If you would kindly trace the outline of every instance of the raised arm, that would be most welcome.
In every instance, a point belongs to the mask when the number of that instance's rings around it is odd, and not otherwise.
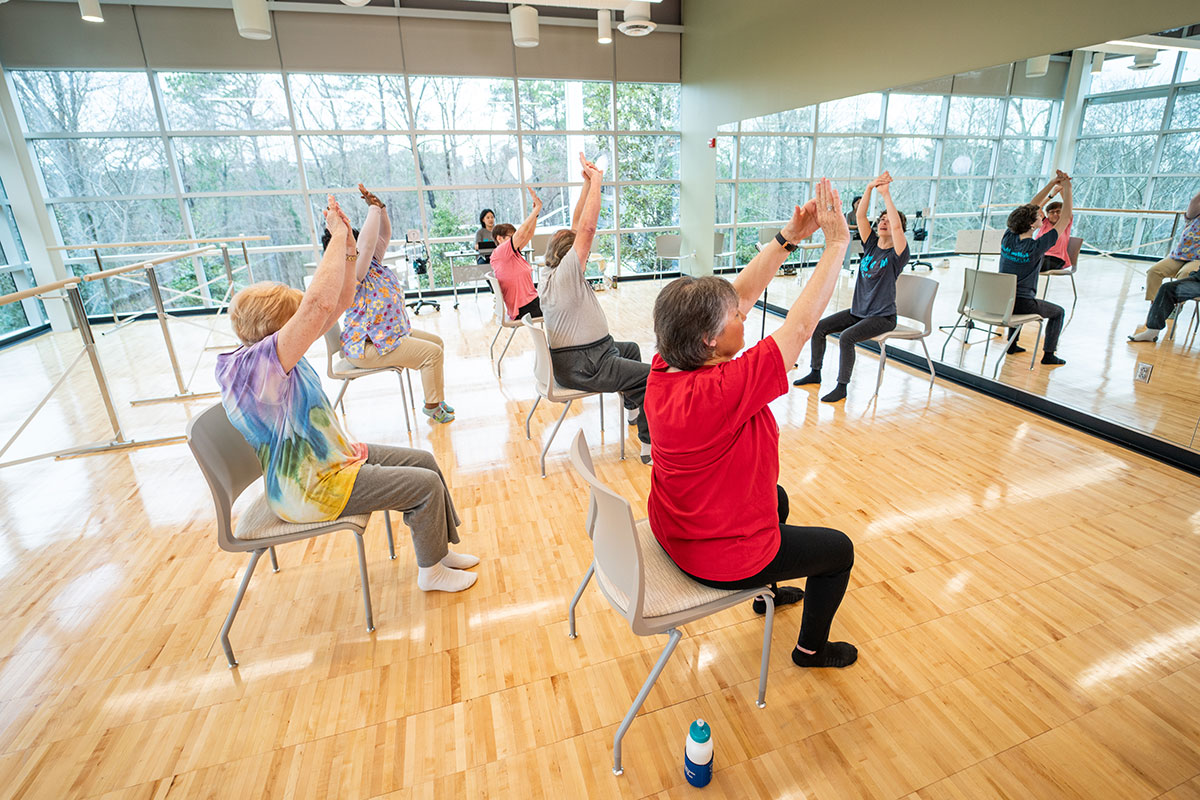
[[[768,242],[738,274],[732,283],[739,299],[739,310],[744,314],[748,313],[788,256],[789,251],[774,238]],[[810,237],[818,227],[816,214],[817,200],[810,200],[802,207],[796,205],[792,217],[779,233],[789,243],[795,244]]]
[[[1062,172],[1062,179],[1058,182],[1061,192],[1063,205],[1058,221],[1054,227],[1059,237],[1064,236],[1072,221],[1073,207],[1073,194],[1071,178]]]
[[[601,203],[601,190],[602,174],[594,165],[586,161],[581,152],[580,159],[584,166],[586,185],[586,194],[583,199],[583,209],[578,222],[573,248],[581,264],[581,269],[585,270],[590,250],[596,234]]]
[[[370,205],[367,212],[367,216],[358,235],[358,257],[356,273],[356,280],[361,280],[367,273],[375,250],[381,228],[381,219],[384,215],[381,205]]]
[[[1055,186],[1059,184],[1064,174],[1060,171],[1056,171],[1056,176],[1031,199],[1030,204],[1040,207],[1045,204]]]
[[[884,201],[894,250],[898,254],[902,254],[908,245],[899,213],[890,194],[891,177],[886,173],[888,181],[879,184],[878,189],[880,194]]]
[[[860,239],[865,242],[873,231],[869,218],[869,213],[868,213],[872,191],[878,184],[879,178],[871,180],[866,187],[862,196],[856,208],[856,218],[858,229]]]
[[[538,218],[542,208],[542,202],[533,189],[527,187],[532,199],[532,211],[512,237],[512,247],[519,253],[530,241],[536,230]]]
[[[1200,191],[1191,200],[1184,214],[1186,219],[1190,220],[1200,216]]]
[[[583,188],[573,211],[570,230],[578,230],[579,224],[587,197],[589,193],[591,180],[588,172],[585,168],[583,177],[584,183]]]
[[[304,294],[296,313],[281,327],[276,340],[277,355],[284,370],[289,372],[298,363],[310,346],[328,330],[330,326],[349,304],[345,297],[345,284],[355,285],[354,271],[356,244],[349,222],[331,194],[325,214],[325,220],[332,237],[317,268],[312,283]]]
[[[825,178],[817,185],[816,212],[817,222],[824,233],[826,245],[813,274],[792,306],[781,326],[771,336],[780,350],[785,366],[795,363],[804,345],[810,338],[832,295],[849,241],[849,229],[841,210],[839,194]]]

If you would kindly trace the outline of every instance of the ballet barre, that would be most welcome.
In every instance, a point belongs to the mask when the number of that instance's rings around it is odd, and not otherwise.
[[[7,452],[64,382],[78,363],[87,356],[113,432],[112,438],[106,441],[93,442],[2,462],[0,468],[46,458],[58,459],[177,442],[186,439],[182,435],[139,441],[126,438],[96,348],[95,338],[89,323],[79,287],[84,279],[75,276],[63,280],[0,296],[0,306],[37,296],[43,296],[66,297],[82,340],[83,347],[59,377],[0,449],[0,458]]]

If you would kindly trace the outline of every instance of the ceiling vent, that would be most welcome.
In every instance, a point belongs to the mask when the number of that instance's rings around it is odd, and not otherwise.
[[[650,34],[657,26],[650,18],[649,2],[631,2],[626,8],[623,21],[618,25],[618,30],[627,36],[638,37]]]

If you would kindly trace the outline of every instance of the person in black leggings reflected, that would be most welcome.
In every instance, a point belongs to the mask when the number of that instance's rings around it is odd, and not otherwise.
[[[824,402],[837,402],[845,399],[855,360],[855,347],[858,343],[895,329],[897,321],[896,299],[896,281],[910,258],[909,248],[905,237],[906,219],[896,208],[890,194],[891,175],[886,171],[867,185],[864,195],[855,208],[860,234],[866,233],[851,307],[821,319],[811,337],[811,373],[794,381],[795,386],[815,385],[819,388],[827,335],[840,332],[840,364],[836,387],[820,399]],[[878,190],[885,203],[885,209],[872,228],[867,213],[873,188]]]

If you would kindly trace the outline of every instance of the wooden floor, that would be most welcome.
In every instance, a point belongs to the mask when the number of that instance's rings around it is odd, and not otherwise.
[[[585,495],[565,457],[567,442],[581,426],[590,439],[600,477],[643,509],[651,471],[635,458],[620,462],[614,426],[601,438],[596,400],[569,417],[550,452],[546,480],[536,472],[539,443],[555,413],[539,407],[530,443],[521,426],[534,397],[531,349],[519,334],[498,381],[489,368],[490,296],[417,320],[447,339],[447,393],[460,418],[446,427],[421,419],[408,437],[393,379],[381,375],[356,382],[347,402],[349,428],[360,439],[431,447],[446,470],[465,523],[463,549],[483,557],[478,584],[461,595],[422,594],[401,524],[397,561],[389,561],[378,514],[366,535],[377,631],[366,633],[351,537],[336,535],[280,548],[281,573],[258,572],[231,634],[242,666],[229,670],[216,639],[246,560],[216,548],[211,498],[184,445],[0,469],[0,796],[50,798],[454,798],[687,797],[681,747],[689,720],[703,716],[714,728],[717,772],[705,796],[736,798],[1200,798],[1200,479],[983,397],[893,365],[877,403],[869,403],[876,361],[863,354],[845,407],[820,404],[814,391],[796,389],[772,405],[781,425],[782,482],[792,495],[792,521],[843,528],[856,544],[856,566],[833,633],[860,646],[860,662],[842,671],[800,671],[789,660],[801,609],[789,606],[777,615],[766,709],[754,707],[762,624],[747,605],[691,626],[625,740],[625,775],[611,775],[611,735],[664,642],[635,637],[592,586],[583,596],[577,641],[566,638],[565,606],[591,558],[582,526]],[[101,342],[131,436],[176,434],[205,403],[128,407],[128,400],[173,391],[155,324],[142,322]],[[76,344],[73,336],[55,334],[0,352],[5,439]],[[22,445],[26,453],[104,436],[103,415],[83,371]],[[614,328],[649,349],[653,283],[636,283],[600,296]],[[175,324],[185,361],[194,361],[205,332]],[[202,358],[197,388],[212,388],[211,352]]]
[[[1079,298],[1074,302],[1069,277],[1051,277],[1046,299],[1064,306],[1068,315],[1057,352],[1069,362],[1064,366],[1046,367],[1036,363],[1031,371],[1029,356],[1006,358],[998,374],[1001,381],[1082,411],[1187,447],[1200,449],[1200,335],[1186,336],[1194,305],[1189,303],[1175,341],[1168,341],[1164,331],[1157,344],[1128,342],[1127,336],[1143,327],[1150,304],[1144,298],[1144,273],[1151,264],[1083,255],[1075,279]],[[914,274],[940,281],[933,319],[935,325],[952,325],[956,320],[965,267],[976,267],[976,257],[952,257],[945,268],[941,257],[931,259],[937,266],[931,270],[920,268]],[[992,338],[984,367],[985,338],[981,330],[974,331],[965,345],[961,329],[946,351],[946,361],[990,378],[1004,343],[1000,338]],[[772,303],[791,305],[811,270],[805,274],[774,279],[768,298]],[[853,291],[852,275],[844,272],[829,308],[849,308]],[[946,333],[936,332],[927,340],[935,360],[939,360]],[[1139,361],[1154,366],[1149,384],[1133,380]],[[1022,330],[1022,346],[1032,350],[1037,334],[1036,324]],[[893,341],[890,345],[921,353],[919,344]],[[996,270],[996,256],[982,258],[982,269]]]

